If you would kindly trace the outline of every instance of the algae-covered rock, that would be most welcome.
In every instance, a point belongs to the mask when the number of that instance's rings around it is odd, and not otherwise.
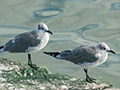
[[[36,70],[30,67],[26,64],[14,61],[15,60],[11,60],[0,58],[0,90],[108,90],[115,90],[111,84],[106,82],[101,78],[98,78],[95,83],[89,83],[84,80],[74,77],[66,75],[58,74],[52,74],[48,69],[46,66],[40,66],[38,70]]]

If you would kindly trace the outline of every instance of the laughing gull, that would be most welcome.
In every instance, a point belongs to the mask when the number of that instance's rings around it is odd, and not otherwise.
[[[109,46],[105,43],[104,42],[100,42],[99,44],[95,46],[91,46],[83,45],[79,47],[69,50],[62,51],[56,52],[44,52],[45,54],[50,55],[53,57],[55,57],[57,59],[63,59],[71,62],[78,65],[82,66],[82,68],[83,68],[86,75],[86,81],[88,82],[92,82],[96,79],[92,78],[89,77],[87,68],[99,66],[97,65],[100,65],[105,62],[108,56],[108,52],[110,52],[114,54],[115,54],[115,52],[111,50],[110,50]]]
[[[28,55],[28,65],[37,70],[38,66],[37,68],[35,64],[32,64],[31,58],[31,54],[29,53],[34,52],[36,52],[40,50],[46,46],[49,40],[49,33],[52,34],[53,34],[48,28],[46,24],[45,23],[41,23],[37,26],[36,30],[35,30],[28,32],[22,33],[18,35],[13,39],[8,41],[5,45],[0,47],[0,53],[8,52],[13,53],[27,53]]]

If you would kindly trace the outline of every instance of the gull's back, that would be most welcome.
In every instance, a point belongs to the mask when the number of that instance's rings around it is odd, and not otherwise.
[[[60,59],[66,59],[64,60],[70,61],[76,64],[81,63],[81,64],[86,62],[91,63],[97,60],[97,57],[96,59],[95,55],[97,52],[94,46],[89,46],[83,45],[85,46],[82,46],[75,48],[71,50],[69,50],[61,51],[59,55],[56,57]]]
[[[5,45],[3,49],[5,51],[12,52],[10,53],[15,53],[20,52],[18,53],[22,52],[26,52],[24,51],[28,49],[26,48],[29,48],[29,46],[34,47],[38,45],[39,43],[40,45],[41,40],[36,38],[39,37],[40,37],[38,33],[34,30],[35,31],[27,32],[17,35],[14,39],[8,41]]]

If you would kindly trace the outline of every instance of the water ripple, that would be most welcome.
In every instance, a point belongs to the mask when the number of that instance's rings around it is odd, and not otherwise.
[[[14,34],[17,34],[25,32],[28,30],[32,30],[24,27],[20,27],[14,26],[16,27],[12,26],[0,26],[0,31],[1,29],[0,36],[2,35],[3,36],[7,35],[6,36],[11,34],[12,37],[12,33],[14,37]]]
[[[97,24],[89,24],[84,26],[80,29],[83,31],[96,28],[100,26]]]
[[[109,9],[114,10],[120,10],[120,2],[115,2],[117,3],[112,3],[111,6],[111,8]]]
[[[30,30],[32,29],[27,27],[21,26],[12,26],[4,25],[0,25],[0,30],[1,28],[12,29],[22,29],[26,30]]]
[[[70,1],[68,2],[72,1],[76,2],[74,1],[85,2],[94,2],[98,0],[64,0],[66,1]]]
[[[81,28],[76,30],[76,34],[83,39],[88,41],[95,42],[97,41],[92,39],[91,38],[87,38],[85,34],[84,33],[86,30],[87,32],[91,31],[92,32],[91,30],[99,27],[99,24],[90,24],[86,25]],[[88,30],[89,31],[87,31],[87,30]],[[93,32],[93,33],[94,33],[95,32]]]
[[[56,32],[54,35],[52,40],[58,41],[59,40],[71,40],[71,41],[77,38],[79,38],[79,37],[76,33],[72,32]]]
[[[62,11],[64,10],[53,8],[51,8],[49,9],[37,10],[32,13],[34,13],[34,17],[51,17],[56,16],[64,12]]]

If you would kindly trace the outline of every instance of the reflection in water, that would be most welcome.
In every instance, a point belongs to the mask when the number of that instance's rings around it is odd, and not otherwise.
[[[79,38],[79,36],[75,33],[77,32],[56,32],[53,37],[52,40],[58,41],[56,40],[67,40],[74,41],[75,38]]]
[[[98,0],[74,0],[74,1],[74,2],[78,1],[79,2],[94,2]],[[65,0],[66,1],[73,1],[73,0]]]
[[[70,31],[66,32],[68,31],[64,32],[66,31],[61,32],[63,31],[59,32],[58,30],[53,37],[53,40],[70,40],[71,42],[75,42],[74,40],[79,38],[87,40],[94,42],[95,42],[95,41],[91,39],[92,40],[85,38],[83,33],[87,30],[98,28],[99,25],[97,24],[89,24],[87,25],[86,25],[79,29]],[[94,33],[94,32],[93,31],[93,33]],[[78,42],[76,42],[76,43],[77,43]]]
[[[64,8],[65,4],[65,2],[64,4],[65,0],[51,0],[53,1],[49,0],[46,0],[44,4],[44,7],[49,8],[54,8],[59,9],[57,8],[61,9],[59,8]]]
[[[86,25],[81,28],[82,32],[86,30],[97,28],[98,28],[99,25],[97,24],[89,24],[87,25]]]
[[[0,37],[4,38],[2,37],[6,38],[10,38],[16,35],[14,34],[0,34]]]
[[[114,10],[120,10],[120,2],[115,2],[117,3],[112,3],[111,6],[111,8],[109,9]]]
[[[46,18],[51,17],[52,17],[60,14],[64,12],[60,9],[53,8],[55,9],[51,8],[48,8],[50,9],[37,10],[32,13],[34,13],[34,17],[37,18],[43,18],[48,17]]]
[[[97,41],[90,38],[88,38],[84,35],[84,31],[85,33],[87,30],[92,32],[91,33],[95,34],[94,33],[96,32],[92,31],[92,29],[96,29],[100,26],[97,24],[89,24],[87,25],[86,25],[79,29],[75,30],[74,29],[75,33],[79,36],[78,37],[83,39],[89,41],[93,42],[98,43]]]
[[[12,26],[4,25],[0,25],[0,28],[9,29],[19,29],[30,30],[30,28],[21,26]]]

